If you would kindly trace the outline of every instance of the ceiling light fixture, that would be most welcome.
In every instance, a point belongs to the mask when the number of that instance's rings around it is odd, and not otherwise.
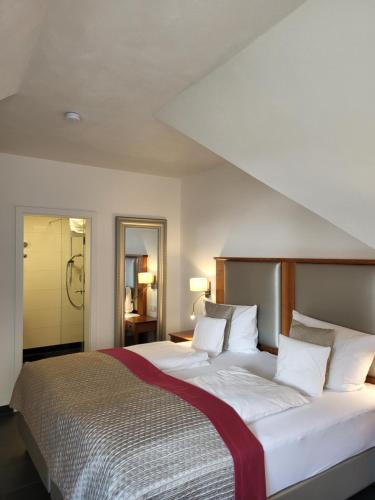
[[[64,116],[66,120],[71,121],[79,122],[81,119],[81,117],[79,113],[71,111],[68,111],[64,113]]]

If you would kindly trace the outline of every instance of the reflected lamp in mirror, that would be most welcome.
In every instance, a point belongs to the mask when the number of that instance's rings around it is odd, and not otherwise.
[[[155,277],[153,273],[149,272],[141,272],[139,273],[138,274],[138,283],[140,284],[151,285],[152,289],[156,287]]]
[[[195,312],[195,307],[198,301],[203,297],[209,298],[211,294],[211,286],[210,282],[207,278],[203,277],[194,277],[190,279],[190,291],[195,292],[201,292],[201,294],[194,300],[190,317],[193,321],[196,317]]]

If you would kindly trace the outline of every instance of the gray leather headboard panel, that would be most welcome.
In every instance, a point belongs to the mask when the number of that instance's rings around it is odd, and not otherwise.
[[[367,333],[375,334],[375,266],[367,265],[296,264],[295,309],[301,313],[312,317]],[[370,371],[370,375],[375,376],[375,360]]]
[[[278,347],[278,336],[281,330],[281,263],[249,262],[225,261],[225,270],[224,291],[225,303],[239,305],[252,305],[256,304],[258,307],[258,320],[259,342],[270,347]]]
[[[296,282],[295,309],[302,313],[326,321],[364,332],[375,334],[375,266],[362,265],[302,264],[296,263]]]

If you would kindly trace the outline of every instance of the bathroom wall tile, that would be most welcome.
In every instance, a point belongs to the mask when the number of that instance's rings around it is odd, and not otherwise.
[[[69,342],[82,341],[83,337],[83,319],[84,311],[75,309],[69,302],[65,291],[66,265],[71,256],[75,254],[83,253],[83,238],[79,236],[71,238],[69,222],[67,218],[57,221],[55,217],[26,216],[24,223],[24,239],[29,244],[25,249],[27,257],[24,261],[24,340],[25,348]],[[77,258],[72,271],[71,289],[73,300],[77,299],[77,303],[81,303],[81,296],[73,292],[83,288],[83,274],[80,269],[83,265],[83,259]],[[61,341],[62,329],[65,338]]]
[[[33,215],[29,215],[24,218],[24,232],[45,233],[61,233],[61,220],[57,220],[56,221],[57,217],[42,216]]]
[[[55,327],[59,327],[61,320],[61,309],[60,305],[53,307],[53,303],[48,307],[48,299],[46,302],[46,307],[38,309],[30,309],[28,308],[24,310],[24,333],[38,328]]]
[[[32,270],[46,270],[53,271],[57,273],[61,272],[60,265],[61,267],[61,253],[56,251],[40,251],[30,250],[25,252],[28,256],[24,261],[24,267],[25,271]]]
[[[77,310],[70,304],[66,298],[63,298],[62,302],[61,315],[62,324],[82,323],[83,321],[84,312],[83,309]],[[77,300],[77,303],[82,300],[80,296],[76,298],[73,295],[73,300]],[[65,293],[62,295],[66,295]]]
[[[57,273],[52,271],[44,270],[36,270],[28,268],[27,270],[25,267],[24,274],[24,287],[25,291],[30,290],[54,290],[61,289],[61,273]]]
[[[46,251],[61,252],[61,237],[60,233],[24,233],[24,241],[27,242],[26,252],[34,251]]]
[[[83,253],[83,237],[81,236],[73,236],[72,239],[72,253],[75,254]]]
[[[61,308],[61,288],[54,290],[25,290],[24,295],[24,313],[34,310],[44,309],[48,303],[48,307],[53,308]]]
[[[71,239],[70,228],[68,220],[64,220],[62,223],[61,231],[62,243],[61,247],[63,255],[64,254],[69,257],[72,255],[71,250]]]
[[[75,342],[79,342],[83,341],[83,324],[71,324],[69,325],[62,325],[61,332],[61,342],[64,343]]]
[[[61,343],[61,337],[60,326],[56,327],[49,327],[32,329],[24,333],[24,348],[30,348],[51,345],[55,345]]]

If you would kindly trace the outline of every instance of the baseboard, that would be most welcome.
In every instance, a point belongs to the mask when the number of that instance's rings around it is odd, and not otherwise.
[[[60,344],[54,345],[44,346],[33,348],[23,349],[23,362],[34,361],[51,357],[74,353],[81,352],[84,350],[83,342],[76,342],[72,343]]]

